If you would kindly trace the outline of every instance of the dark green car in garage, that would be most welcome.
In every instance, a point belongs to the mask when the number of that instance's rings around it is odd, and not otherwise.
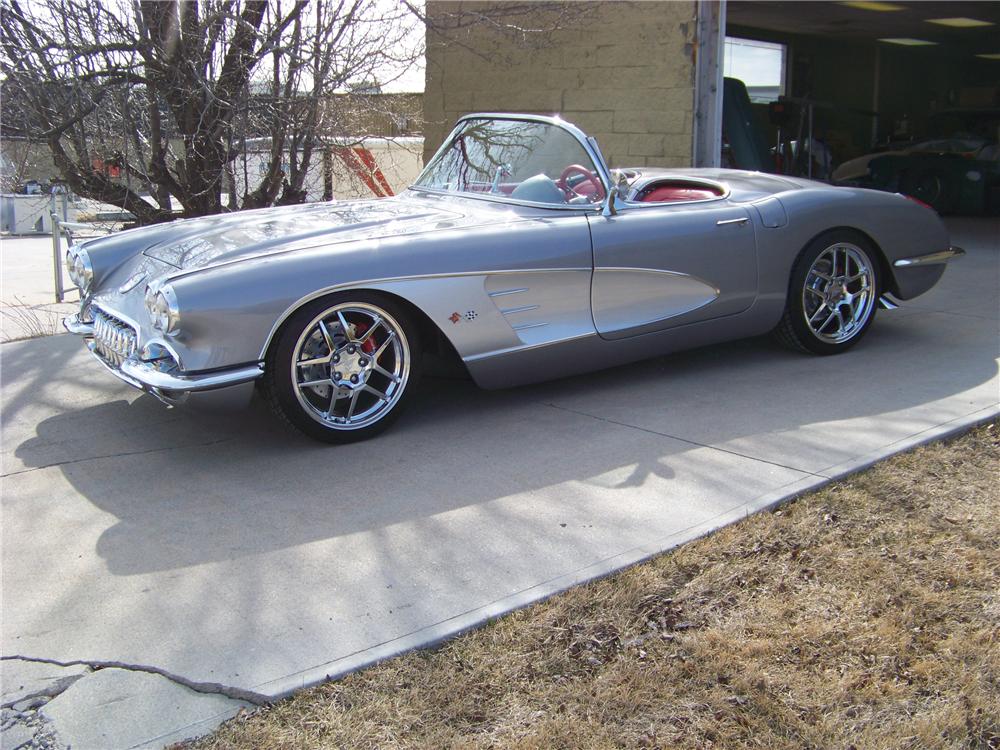
[[[868,185],[873,188],[902,193],[918,199],[931,206],[941,214],[986,215],[1000,215],[1000,146],[997,141],[1000,124],[1000,109],[980,109],[976,110],[952,110],[939,113],[932,121],[933,130],[948,136],[929,139],[910,145],[907,149],[873,156],[868,163]]]

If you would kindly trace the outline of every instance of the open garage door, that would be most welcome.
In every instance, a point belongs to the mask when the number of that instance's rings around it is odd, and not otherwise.
[[[785,56],[783,78],[769,102],[767,87],[753,84],[753,69],[723,62],[726,77],[747,78],[755,124],[768,146],[767,171],[790,173],[912,194],[944,213],[1000,213],[1000,10],[1000,2],[792,2],[728,0],[723,27],[726,38],[779,46]]]

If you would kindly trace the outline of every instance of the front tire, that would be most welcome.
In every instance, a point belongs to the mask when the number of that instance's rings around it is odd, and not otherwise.
[[[817,237],[803,251],[793,266],[785,312],[774,332],[779,341],[793,349],[821,355],[837,354],[854,346],[864,335],[874,320],[880,286],[879,268],[877,252],[865,237],[847,230],[837,230]]]
[[[418,329],[405,309],[393,299],[376,293],[348,292],[334,294],[305,305],[288,320],[265,362],[264,392],[273,410],[294,427],[317,440],[333,443],[357,442],[378,435],[396,420],[420,378],[422,352]]]

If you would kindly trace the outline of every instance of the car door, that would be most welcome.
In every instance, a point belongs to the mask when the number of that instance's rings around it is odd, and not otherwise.
[[[648,205],[628,203],[614,216],[590,216],[594,264],[591,297],[593,317],[598,332],[603,338],[616,339],[739,313],[750,307],[757,295],[757,265],[754,227],[747,208],[725,201]]]

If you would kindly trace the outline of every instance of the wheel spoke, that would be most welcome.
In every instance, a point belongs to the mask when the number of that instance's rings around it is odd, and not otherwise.
[[[394,383],[400,383],[400,378],[393,373],[385,369],[377,364],[373,364],[373,370],[386,377]]]
[[[390,330],[389,335],[386,339],[372,355],[373,362],[377,362],[377,361],[391,342],[393,342],[396,336],[395,332],[391,331]]]
[[[348,409],[346,415],[346,419],[349,423],[353,417],[357,402],[361,393],[361,388],[353,391]]]
[[[810,292],[815,295],[821,299],[824,299],[825,295],[821,292],[810,286],[806,286],[805,289],[808,292]]]
[[[826,327],[833,319],[839,315],[839,310],[832,310],[831,314],[826,318],[822,325],[816,328],[817,332],[822,332]]]
[[[336,347],[333,338],[323,320],[319,320],[318,326],[322,334],[331,354],[335,351]]]
[[[330,362],[332,355],[332,351],[331,353],[319,358],[299,361],[295,364],[299,367],[305,367],[326,364]]]
[[[815,269],[811,269],[810,274],[828,282],[832,281],[832,276],[819,271]]]
[[[367,384],[366,383],[362,389],[374,395],[381,401],[386,402],[389,400],[387,394],[382,392]]]
[[[351,332],[350,327],[345,317],[339,309],[336,313],[344,336],[347,340],[352,341],[354,340]]]
[[[820,313],[822,313],[824,309],[828,309],[825,301],[812,315],[809,319],[809,323],[812,324],[816,320]]]
[[[847,327],[847,323],[843,315],[842,311],[838,308],[836,311],[836,315],[838,322],[838,333],[842,334],[846,332]]]
[[[868,273],[862,273],[845,280],[845,289],[850,289],[851,286],[856,286],[858,287],[854,293],[857,294],[861,293],[869,289],[870,283]]]
[[[383,322],[381,317],[375,316],[374,320],[371,325],[357,341],[360,344],[364,344],[372,335],[377,328],[382,325]]]
[[[325,419],[329,419],[333,414],[333,412],[336,402],[341,396],[339,388],[333,387],[331,390],[330,398],[327,411],[324,416]]]
[[[322,378],[298,383],[298,388],[306,388],[318,386],[323,385],[333,385],[332,381],[328,378]]]
[[[853,297],[850,304],[852,317],[853,319],[857,320],[859,311],[864,307],[868,299],[868,294],[860,293]]]

